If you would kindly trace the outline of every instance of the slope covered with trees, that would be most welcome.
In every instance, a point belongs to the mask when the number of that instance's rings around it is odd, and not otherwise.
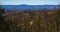
[[[15,12],[5,13],[4,9],[0,9],[0,32],[60,32],[60,8],[56,9],[50,10],[33,10],[35,11],[29,10],[24,10],[19,12]]]

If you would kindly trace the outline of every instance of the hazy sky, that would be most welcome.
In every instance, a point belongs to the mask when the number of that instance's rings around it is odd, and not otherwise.
[[[44,4],[52,5],[56,5],[60,3],[60,0],[0,0],[0,4],[5,5],[18,5],[22,4],[33,5],[46,5]]]

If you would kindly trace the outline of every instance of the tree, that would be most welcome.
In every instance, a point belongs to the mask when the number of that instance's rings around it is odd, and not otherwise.
[[[6,13],[5,12],[4,10],[0,5],[0,32],[7,32],[8,28],[8,25],[4,19],[4,18],[2,14]]]

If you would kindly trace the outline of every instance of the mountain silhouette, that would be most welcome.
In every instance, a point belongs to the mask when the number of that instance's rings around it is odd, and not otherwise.
[[[34,10],[45,9],[51,9],[57,7],[57,5],[29,5],[24,4],[20,5],[3,5],[1,6],[7,10],[25,10],[29,9]]]

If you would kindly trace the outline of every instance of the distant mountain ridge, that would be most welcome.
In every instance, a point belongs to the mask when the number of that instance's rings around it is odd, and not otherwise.
[[[47,9],[51,8],[51,9],[59,6],[57,5],[28,5],[22,4],[24,5],[1,5],[2,7],[8,10],[23,10],[30,9],[35,10],[38,9],[36,10],[43,9]]]

